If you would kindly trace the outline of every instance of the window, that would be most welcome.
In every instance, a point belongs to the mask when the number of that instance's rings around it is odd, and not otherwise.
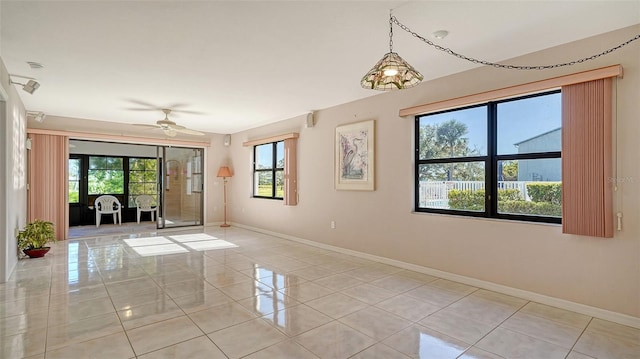
[[[157,159],[133,158],[129,158],[129,178],[128,185],[129,193],[128,208],[136,208],[135,199],[138,195],[146,194],[153,197],[157,203]]]
[[[261,139],[257,139],[244,142],[243,147],[253,147],[253,171],[254,175],[253,188],[253,196],[257,198],[274,198],[283,200],[283,205],[292,206],[297,205],[298,198],[297,191],[297,145],[298,133],[293,132]]]
[[[77,158],[70,158],[68,161],[68,177],[68,184],[69,190],[68,197],[69,203],[79,203],[80,191],[80,168],[81,160]]]
[[[416,192],[415,205],[416,211],[560,223],[561,215],[561,98],[560,90],[546,93],[493,102],[420,116],[416,116]]]
[[[88,184],[88,195],[113,194],[124,194],[124,181],[123,158],[119,157],[89,156]]]
[[[283,199],[284,195],[284,141],[278,141],[254,146],[254,185],[253,196],[261,198]]]

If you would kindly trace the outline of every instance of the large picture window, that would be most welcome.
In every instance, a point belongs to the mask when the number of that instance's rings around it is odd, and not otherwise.
[[[284,150],[284,141],[278,141],[254,146],[254,169],[253,167],[254,177],[253,196],[263,198],[283,199],[284,195],[284,165],[285,161]]]
[[[416,190],[415,207],[417,211],[561,223],[561,97],[560,90],[546,93],[493,102],[419,116],[415,119],[416,147]]]

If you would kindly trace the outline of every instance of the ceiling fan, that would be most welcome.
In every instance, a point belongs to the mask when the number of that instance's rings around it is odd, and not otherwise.
[[[174,122],[168,119],[168,115],[173,111],[170,109],[161,109],[165,115],[165,119],[157,121],[155,125],[141,124],[134,124],[135,126],[150,127],[163,130],[165,134],[170,137],[175,137],[179,133],[198,136],[203,136],[204,133],[184,127],[185,126],[178,125]]]
[[[129,107],[125,107],[124,110],[135,111],[164,111],[164,109],[170,109],[174,113],[179,113],[199,115],[204,115],[205,113],[200,111],[196,111],[182,108],[189,107],[189,104],[183,103],[179,103],[165,104],[161,106],[144,101],[136,99],[129,98],[124,100],[130,103],[135,106]]]

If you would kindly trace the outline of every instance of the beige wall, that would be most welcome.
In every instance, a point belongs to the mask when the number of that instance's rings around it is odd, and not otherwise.
[[[217,134],[212,136],[210,147],[206,148],[205,159],[205,182],[206,186],[205,211],[205,224],[215,224],[222,223],[224,214],[223,191],[223,183],[221,178],[217,178],[216,175],[220,166],[228,166],[230,161],[229,156],[229,148],[223,145],[224,135]],[[231,189],[232,178],[228,184]]]
[[[312,128],[304,128],[304,118],[300,117],[235,134],[230,149],[230,162],[235,172],[230,185],[230,220],[234,222],[300,238],[397,260],[636,317],[640,317],[640,167],[638,158],[640,78],[640,43],[633,44],[610,55],[584,64],[551,71],[513,71],[484,67],[431,81],[409,90],[387,93],[316,112],[317,125]],[[615,233],[615,238],[608,239],[563,235],[559,225],[526,223],[429,214],[413,214],[413,118],[398,118],[399,109],[619,63],[624,66],[625,76],[617,84],[617,177],[627,180],[619,185],[614,210],[624,214],[623,230]],[[299,131],[299,206],[287,207],[280,201],[251,198],[251,148],[241,147],[244,141],[291,131]],[[334,130],[337,125],[368,119],[376,119],[376,192],[338,191],[334,190]],[[561,62],[587,56],[622,42],[640,33],[640,25],[517,58],[510,62],[524,64],[544,64]],[[462,61],[442,54],[441,61]],[[336,229],[329,228],[332,220],[336,221]],[[360,77],[354,72],[354,86]],[[425,51],[436,51],[425,47]],[[426,73],[429,69],[418,69]]]
[[[26,120],[24,107],[18,95],[14,86],[10,85],[7,71],[1,58],[0,60],[0,192],[0,283],[7,280],[17,262],[17,248],[14,230],[23,228],[26,221],[27,205],[26,182],[26,169],[27,153],[25,145],[26,135]]]

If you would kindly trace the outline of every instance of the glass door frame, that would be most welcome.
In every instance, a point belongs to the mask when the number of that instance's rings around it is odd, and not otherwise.
[[[158,181],[158,215],[156,221],[156,225],[157,229],[175,228],[184,227],[200,226],[204,225],[204,199],[205,195],[204,176],[204,148],[192,147],[160,146],[157,147],[158,173],[159,171]],[[185,193],[179,194],[191,196],[198,192],[198,198],[194,199],[194,205],[196,208],[193,224],[179,224],[167,223],[167,211],[168,207],[166,194],[171,188],[171,175],[180,180],[180,192],[185,187]],[[193,151],[194,155],[183,164],[174,159],[168,159],[167,152],[174,149],[181,150]],[[178,167],[176,168],[171,164],[178,162]],[[177,169],[177,173],[171,172]]]

